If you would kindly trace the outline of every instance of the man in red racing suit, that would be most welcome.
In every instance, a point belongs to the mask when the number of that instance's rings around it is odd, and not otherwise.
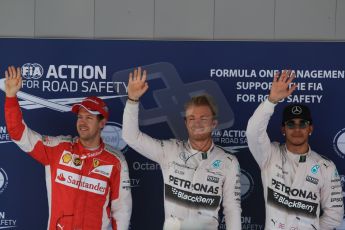
[[[63,136],[52,137],[48,136],[43,136],[29,129],[22,119],[22,115],[16,95],[21,86],[20,68],[9,67],[6,73],[6,88],[5,117],[8,131],[13,141],[24,151],[45,166],[47,191],[49,206],[49,214],[48,229],[78,230],[115,229],[128,229],[132,206],[131,194],[129,184],[128,167],[123,155],[104,143],[100,137],[100,133],[108,118],[109,114],[105,103],[99,97],[87,97],[81,104],[77,104],[72,107],[72,111],[78,114],[77,127],[79,137]]]

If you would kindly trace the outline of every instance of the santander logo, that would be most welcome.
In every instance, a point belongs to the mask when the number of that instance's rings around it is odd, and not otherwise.
[[[63,174],[64,173],[62,173],[58,175],[57,178],[58,179],[61,181],[65,181],[66,180]]]
[[[85,176],[81,176],[81,175],[64,170],[60,169],[57,170],[57,175],[55,181],[56,182],[69,187],[89,192],[97,194],[104,195],[106,191],[107,187],[107,182],[102,180],[97,179]]]

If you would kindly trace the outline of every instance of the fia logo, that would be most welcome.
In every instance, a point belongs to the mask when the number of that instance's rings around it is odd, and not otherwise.
[[[23,78],[28,79],[38,79],[42,77],[43,75],[43,68],[40,64],[36,63],[25,63],[21,68],[21,73],[23,77]]]

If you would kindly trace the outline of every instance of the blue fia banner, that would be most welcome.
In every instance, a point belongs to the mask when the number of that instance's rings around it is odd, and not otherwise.
[[[0,82],[0,90],[4,90],[4,72],[8,65],[21,67],[23,78],[23,87],[18,95],[24,118],[30,128],[42,134],[51,135],[77,135],[75,125],[77,116],[69,111],[72,105],[87,96],[95,95],[103,98],[110,108],[110,119],[102,134],[103,140],[123,152],[129,164],[133,199],[133,211],[131,221],[131,229],[162,229],[164,219],[163,186],[161,171],[159,165],[147,159],[128,147],[121,137],[122,119],[123,110],[126,99],[128,74],[136,67],[141,66],[148,71],[149,90],[143,97],[140,103],[140,120],[141,130],[156,138],[162,139],[175,138],[183,139],[187,138],[183,117],[184,103],[192,96],[202,93],[208,93],[216,99],[219,109],[219,125],[213,133],[214,142],[232,152],[238,157],[241,168],[242,229],[264,229],[265,209],[259,168],[248,149],[245,131],[248,119],[259,104],[267,97],[274,74],[284,69],[292,69],[296,74],[297,91],[278,105],[269,125],[268,132],[272,141],[284,141],[280,132],[282,109],[287,103],[295,102],[308,104],[312,112],[315,131],[309,140],[312,149],[334,161],[343,182],[345,178],[344,160],[345,156],[345,108],[341,102],[345,95],[345,64],[342,56],[345,52],[345,43],[307,42],[258,42],[192,41],[108,41],[74,40],[8,39],[0,39],[0,72],[2,76]],[[0,228],[11,227],[18,229],[47,229],[48,207],[44,167],[24,153],[10,140],[2,113],[0,122]],[[219,229],[225,229],[225,223],[220,212]],[[0,106],[4,107],[5,93],[0,93]]]

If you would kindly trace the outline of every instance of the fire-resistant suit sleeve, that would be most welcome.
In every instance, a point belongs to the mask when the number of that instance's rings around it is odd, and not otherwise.
[[[234,156],[229,156],[226,168],[227,175],[226,176],[223,187],[223,212],[225,216],[226,226],[228,230],[241,230],[241,202],[240,179],[240,168],[238,160]]]
[[[111,182],[111,213],[113,229],[122,230],[128,230],[129,228],[132,209],[132,199],[130,187],[130,183],[128,167],[126,160],[123,158],[121,158],[119,164]]]
[[[6,97],[5,102],[5,117],[7,129],[10,136],[13,141],[24,151],[28,153],[35,159],[44,165],[49,165],[49,155],[51,149],[59,143],[59,138],[53,137],[43,136],[36,132],[30,129],[25,123],[22,117],[22,112],[21,112],[17,97]]]
[[[158,163],[162,163],[163,158],[164,160],[163,141],[161,140],[155,139],[140,131],[139,128],[138,116],[139,110],[139,103],[133,103],[127,102],[124,110],[123,119],[123,125],[122,136],[125,142],[132,148],[139,153],[152,160]]]
[[[324,182],[320,194],[321,198],[320,201],[323,212],[322,216],[320,218],[320,229],[325,230],[332,230],[336,227],[340,226],[343,220],[344,210],[343,203],[343,199],[342,188],[339,174],[333,162],[328,161],[320,165],[324,168],[325,172],[324,176],[323,174]]]
[[[264,168],[269,159],[271,155],[272,145],[267,133],[266,128],[267,130],[268,123],[274,111],[275,104],[271,103],[267,99],[261,103],[252,116],[248,122],[246,133],[249,148],[256,161],[260,167],[260,168]]]

